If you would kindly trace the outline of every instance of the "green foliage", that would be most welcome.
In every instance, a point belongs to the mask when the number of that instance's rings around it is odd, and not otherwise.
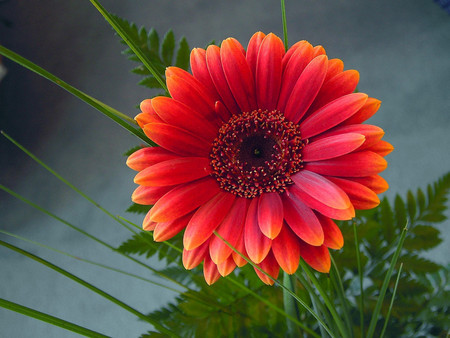
[[[404,264],[395,300],[385,334],[386,337],[402,337],[419,336],[436,337],[443,336],[448,329],[449,297],[448,285],[450,280],[449,269],[422,256],[424,252],[437,246],[441,241],[440,232],[435,226],[445,219],[444,213],[450,185],[450,173],[426,188],[426,196],[420,188],[415,193],[408,191],[406,198],[396,195],[393,204],[385,197],[378,208],[359,212],[352,222],[339,222],[346,242],[343,249],[334,252],[333,256],[342,277],[348,311],[355,335],[360,337],[359,300],[361,296],[358,280],[358,269],[355,257],[355,245],[352,223],[356,222],[364,281],[363,285],[364,305],[364,329],[367,330],[383,281],[402,229],[407,226],[409,230],[399,261]],[[189,288],[169,304],[147,315],[183,337],[213,337],[222,336],[245,337],[284,337],[289,333],[285,317],[242,288],[237,287],[229,278],[237,280],[258,295],[268,300],[281,309],[283,308],[283,293],[280,287],[267,287],[259,281],[252,267],[248,266],[236,270],[231,277],[223,278],[210,287],[205,283],[202,273],[202,265],[188,272],[182,267],[180,251],[173,248],[182,248],[182,234],[177,235],[166,243],[155,243],[150,233],[143,232],[134,236],[117,249],[121,252],[149,257],[156,256],[168,264],[161,272]],[[344,309],[336,291],[331,286],[329,276],[317,273],[318,280],[334,302],[339,314],[343,315]],[[376,326],[374,336],[379,336],[387,313],[395,282],[393,277],[388,286],[385,300],[381,308],[381,316]],[[319,327],[315,319],[300,306],[299,321],[320,335]],[[311,307],[310,293],[298,282],[296,294]],[[147,332],[141,337],[161,337],[158,332]]]
[[[143,214],[149,213],[148,212],[152,206],[150,205],[142,205],[134,203],[125,211],[132,213]]]
[[[114,17],[128,34],[138,45],[151,62],[155,69],[162,79],[165,79],[165,68],[171,66],[176,66],[188,71],[190,54],[190,49],[186,39],[182,37],[177,44],[174,33],[170,30],[165,34],[161,42],[160,38],[156,30],[152,29],[148,30],[143,27],[138,28],[134,23],[131,23],[124,19],[115,16]],[[142,63],[131,48],[127,47],[122,53],[127,55],[129,60],[139,63],[139,65],[132,70],[132,72],[143,77],[138,84],[151,88],[157,88],[162,89],[161,85],[158,81]],[[122,44],[127,44],[122,40]]]

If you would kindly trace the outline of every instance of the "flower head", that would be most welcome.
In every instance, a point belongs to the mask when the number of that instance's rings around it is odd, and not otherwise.
[[[246,51],[234,38],[225,39],[219,47],[212,45],[205,49],[193,49],[190,60],[192,74],[175,67],[166,69],[167,86],[171,97],[157,97],[143,101],[137,121],[147,136],[160,146],[139,149],[128,158],[127,165],[138,172],[134,180],[139,186],[132,195],[133,202],[153,206],[143,221],[143,229],[154,231],[155,241],[164,241],[184,230],[183,263],[188,270],[204,262],[204,277],[209,284],[232,272],[236,266],[243,266],[247,262],[217,236],[214,231],[275,279],[281,268],[291,274],[296,271],[301,256],[315,270],[328,273],[330,267],[329,249],[340,249],[343,245],[342,234],[333,220],[348,220],[354,217],[354,209],[371,209],[380,203],[377,195],[389,187],[378,174],[388,166],[383,157],[394,148],[381,139],[384,133],[379,127],[362,123],[378,110],[380,101],[355,91],[360,76],[356,70],[343,70],[343,62],[338,59],[328,59],[323,48],[304,41],[297,42],[286,53],[282,42],[276,35],[257,32],[250,40]],[[271,285],[273,280],[256,270],[262,281]]]

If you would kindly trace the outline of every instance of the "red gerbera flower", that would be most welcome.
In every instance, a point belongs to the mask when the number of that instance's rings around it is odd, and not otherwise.
[[[343,71],[343,62],[338,59],[328,59],[322,46],[314,47],[306,41],[297,42],[286,53],[282,41],[276,35],[257,32],[250,40],[246,51],[238,41],[232,38],[224,40],[220,48],[211,44],[207,49],[193,49],[190,59],[192,74],[175,67],[166,69],[167,86],[171,97],[157,97],[143,101],[137,120],[147,136],[160,146],[144,148],[131,155],[127,162],[129,167],[139,172],[134,179],[139,186],[131,197],[135,203],[154,206],[144,219],[143,228],[154,232],[154,239],[159,242],[169,239],[184,229],[183,264],[189,270],[203,262],[205,281],[210,284],[232,272],[236,266],[242,266],[247,262],[212,233],[215,231],[275,279],[280,267],[290,275],[296,271],[301,256],[315,270],[328,273],[330,267],[329,249],[340,249],[343,244],[342,234],[333,220],[348,220],[354,217],[354,210],[372,208],[380,204],[377,195],[389,187],[378,174],[388,166],[384,158],[394,147],[382,140],[383,130],[373,125],[361,124],[378,110],[381,102],[362,93],[353,93],[360,78],[356,70]],[[274,284],[270,278],[256,270],[263,283]]]

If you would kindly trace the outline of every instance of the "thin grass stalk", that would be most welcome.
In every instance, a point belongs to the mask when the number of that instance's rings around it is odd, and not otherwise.
[[[363,274],[360,256],[360,249],[355,222],[354,221],[352,225],[353,227],[354,236],[355,242],[355,247],[358,270],[358,271],[360,290],[359,308],[360,316],[360,327],[361,333],[363,336],[364,332],[364,299],[363,278]]]
[[[286,15],[285,2],[284,0],[281,0],[281,11],[282,17],[283,35],[283,39],[284,43],[285,51],[287,51],[289,47],[288,42],[287,23]]]
[[[132,273],[127,272],[123,270],[119,269],[100,263],[90,260],[79,257],[58,249],[52,247],[39,242],[34,241],[24,237],[8,232],[9,231],[0,230],[0,233],[13,237],[22,241],[27,242],[40,247],[53,251],[79,261],[102,268],[108,270],[112,271],[131,277],[144,281],[153,285],[161,287],[181,295],[182,292],[178,290],[157,282],[151,280]]]
[[[335,337],[335,336],[323,321],[318,314],[309,307],[303,300],[286,288],[284,286],[281,282],[271,276],[251,261],[244,255],[240,252],[233,246],[215,231],[213,233],[235,252],[239,255],[253,267],[265,275],[272,280],[279,286],[285,290],[305,308],[324,328],[331,337]]]
[[[283,290],[283,301],[285,312],[291,316],[295,318],[299,319],[299,312],[297,304],[294,300],[290,295],[290,294]],[[295,280],[287,273],[283,271],[283,285],[288,289],[295,293]],[[298,326],[294,325],[295,324],[286,318],[287,323],[288,333],[289,337],[298,337],[299,333]]]
[[[158,330],[162,333],[167,334],[171,336],[177,336],[173,332],[163,326],[157,321],[145,315],[111,295],[89,283],[65,270],[55,265],[50,262],[39,257],[25,250],[19,248],[15,246],[4,241],[0,240],[0,245],[1,245],[19,253],[40,263],[65,276],[80,284],[126,310],[141,319],[151,324]]]
[[[36,204],[28,200],[22,196],[0,184],[0,189],[6,192],[22,201],[45,214],[53,218],[86,236],[100,244],[121,255],[144,267],[148,269],[154,273],[166,279],[187,290],[190,290],[187,287],[175,280],[146,264],[138,260],[133,257],[119,251],[115,248],[107,243],[94,236],[74,225],[68,222]]]
[[[86,328],[59,318],[16,303],[0,298],[0,306],[7,309],[48,323],[87,337],[99,338],[110,337],[100,333]]]
[[[155,78],[163,89],[168,93],[168,90],[164,80],[162,78],[150,60],[141,49],[133,40],[121,26],[119,22],[96,0],[89,0],[116,32],[120,35],[123,40],[128,46],[136,55]]]
[[[96,99],[88,95],[74,87],[37,65],[25,58],[1,45],[0,46],[0,54],[39,75],[59,86],[97,110],[145,142],[150,145],[154,145],[143,132],[143,131],[130,125],[131,124],[137,124],[132,118],[124,114]]]
[[[383,338],[387,327],[391,312],[395,298],[396,293],[398,284],[400,279],[403,265],[403,263],[401,263],[399,269],[394,288],[391,300],[389,307],[388,312],[386,316],[385,323],[384,323],[380,337],[381,338]]]
[[[367,338],[372,338],[374,333],[375,329],[384,299],[387,288],[394,269],[402,248],[406,236],[407,230],[406,225],[402,232],[396,250],[392,258],[389,269],[385,276],[380,292],[376,305],[373,312],[367,333]]]
[[[350,335],[346,328],[345,329],[344,324],[336,310],[334,305],[329,298],[327,294],[323,289],[318,280],[314,274],[309,268],[306,263],[300,260],[300,265],[306,274],[310,279],[313,285],[314,285],[321,296],[331,314],[336,325],[342,337],[349,337]]]

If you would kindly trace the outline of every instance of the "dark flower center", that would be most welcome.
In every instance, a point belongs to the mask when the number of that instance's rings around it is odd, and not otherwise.
[[[302,169],[301,150],[304,146],[300,133],[298,125],[286,120],[283,114],[278,111],[256,110],[232,116],[229,121],[220,128],[218,136],[214,141],[210,155],[212,170],[212,175],[223,189],[241,197],[252,198],[266,192],[284,192],[287,186],[293,183],[290,176]]]

